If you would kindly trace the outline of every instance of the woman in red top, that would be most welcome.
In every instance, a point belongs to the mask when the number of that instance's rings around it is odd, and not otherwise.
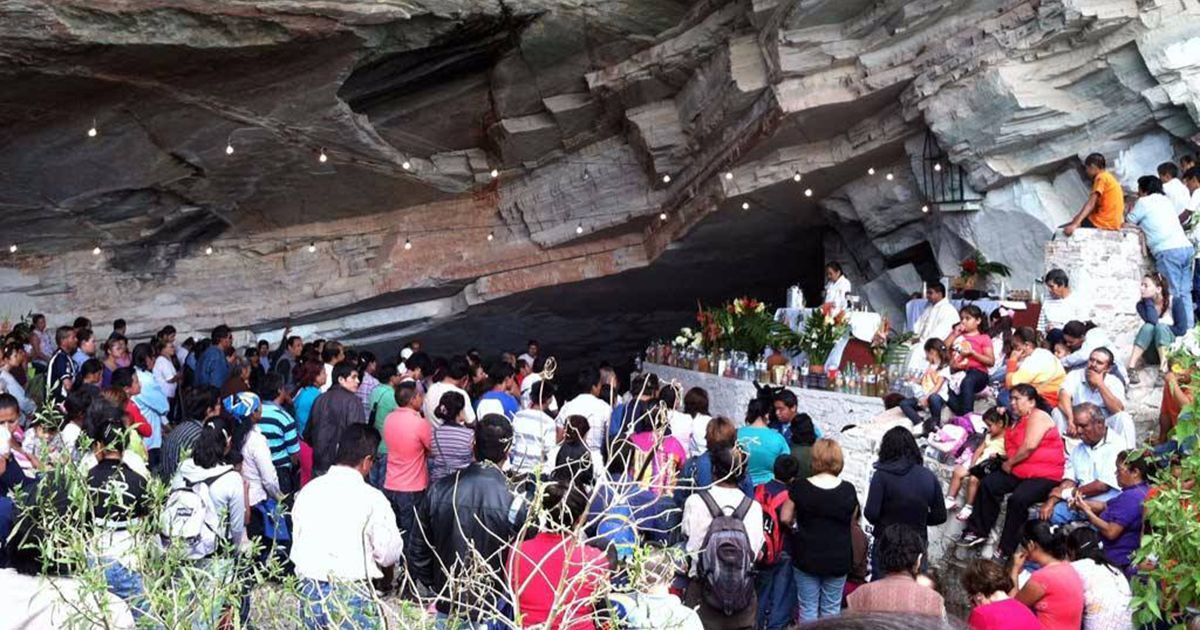
[[[523,627],[540,626],[564,630],[591,630],[597,627],[594,601],[599,587],[609,579],[607,559],[602,551],[585,545],[575,534],[581,527],[588,505],[588,499],[577,487],[554,483],[545,488],[542,507],[547,518],[545,529],[533,538],[518,544],[510,554],[508,571],[511,587],[516,599],[516,615]],[[552,615],[554,622],[546,624]]]
[[[1018,590],[1014,588],[1013,597],[1033,610],[1044,630],[1077,630],[1082,626],[1085,600],[1083,582],[1076,570],[1067,560],[1066,540],[1063,534],[1054,530],[1050,524],[1044,521],[1028,521],[1024,528],[1024,546],[1014,555],[1010,574],[1014,584],[1027,559],[1036,563],[1042,567],[1033,572],[1026,584]]]
[[[1045,404],[1034,387],[1028,384],[1019,384],[1012,389],[1012,404],[1018,421],[1005,431],[1006,460],[1000,468],[983,479],[975,501],[973,511],[959,543],[971,547],[983,544],[999,516],[1001,500],[1008,494],[1006,518],[999,543],[999,553],[1006,557],[1012,555],[1017,546],[1029,507],[1046,499],[1049,493],[1062,479],[1065,461],[1063,440],[1049,414],[1043,411]]]
[[[951,358],[950,365],[953,371],[964,373],[957,392],[951,392],[948,405],[955,415],[965,415],[973,410],[976,395],[986,387],[989,380],[988,372],[995,362],[992,340],[987,333],[987,321],[979,307],[972,305],[966,305],[960,311],[960,322],[945,341],[946,347],[951,349]]]

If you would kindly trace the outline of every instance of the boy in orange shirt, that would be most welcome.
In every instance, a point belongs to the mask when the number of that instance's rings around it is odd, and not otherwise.
[[[1123,191],[1115,176],[1107,170],[1105,157],[1097,152],[1087,156],[1084,162],[1086,174],[1092,179],[1092,190],[1084,206],[1071,222],[1064,227],[1064,234],[1069,237],[1080,227],[1090,227],[1106,230],[1119,230],[1124,222],[1125,204]]]

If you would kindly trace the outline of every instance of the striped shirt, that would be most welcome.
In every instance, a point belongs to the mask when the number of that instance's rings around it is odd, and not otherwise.
[[[443,425],[435,428],[431,445],[432,463],[430,470],[430,485],[442,478],[451,474],[460,469],[464,468],[474,462],[474,430],[461,425]]]
[[[299,442],[297,434],[297,424],[294,418],[275,403],[268,402],[263,404],[262,416],[257,425],[259,430],[266,439],[271,455],[273,463],[278,466],[287,465],[289,461],[289,455],[299,454]]]

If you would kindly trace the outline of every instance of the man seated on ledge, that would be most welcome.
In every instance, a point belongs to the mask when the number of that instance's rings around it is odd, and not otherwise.
[[[1086,175],[1092,180],[1092,191],[1081,210],[1063,230],[1064,234],[1070,238],[1079,227],[1086,227],[1107,230],[1120,230],[1124,221],[1125,202],[1123,191],[1115,176],[1107,170],[1105,157],[1097,152],[1086,156],[1084,163]]]
[[[1110,350],[1104,347],[1098,347],[1090,353],[1086,369],[1069,372],[1060,389],[1058,406],[1052,415],[1063,437],[1079,438],[1074,421],[1074,408],[1086,402],[1095,406],[1110,429],[1130,448],[1136,445],[1136,433],[1131,415],[1125,411],[1126,399],[1125,385],[1112,370],[1114,359]]]
[[[924,370],[927,365],[923,349],[925,342],[932,338],[943,339],[949,336],[955,326],[961,320],[958,311],[946,297],[946,288],[940,283],[934,283],[927,287],[925,296],[930,304],[916,321],[913,330],[914,337],[910,344],[908,370]]]
[[[1040,510],[1040,518],[1055,524],[1063,524],[1086,519],[1082,512],[1070,509],[1068,502],[1075,493],[1091,501],[1106,502],[1117,495],[1120,489],[1117,479],[1117,455],[1127,448],[1124,441],[1109,431],[1099,407],[1090,403],[1083,403],[1076,406],[1073,411],[1076,434],[1080,437],[1080,442],[1070,452],[1065,468],[1063,481],[1051,491]]]

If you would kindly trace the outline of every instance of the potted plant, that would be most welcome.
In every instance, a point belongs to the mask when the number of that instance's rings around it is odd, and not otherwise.
[[[805,321],[804,331],[799,335],[799,349],[807,354],[810,372],[820,374],[824,372],[824,365],[833,349],[849,330],[849,317],[843,309],[835,309],[832,304],[826,303],[820,307],[813,309]]]
[[[977,251],[960,262],[960,275],[954,280],[955,288],[961,291],[979,288],[992,276],[1009,277],[1011,272],[1010,268],[1002,263],[987,260],[980,252]]]

